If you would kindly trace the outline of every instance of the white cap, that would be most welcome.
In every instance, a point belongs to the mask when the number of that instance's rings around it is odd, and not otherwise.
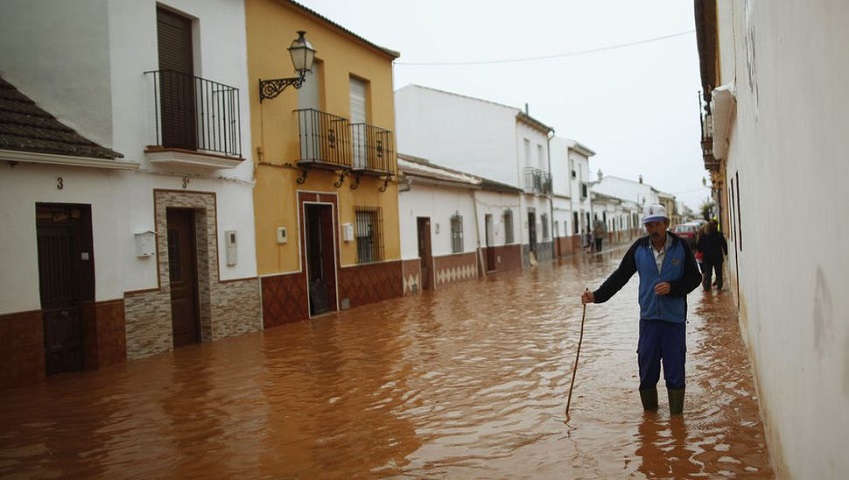
[[[642,223],[644,225],[648,223],[658,221],[669,220],[666,211],[665,207],[661,205],[656,204],[647,206],[644,209]]]

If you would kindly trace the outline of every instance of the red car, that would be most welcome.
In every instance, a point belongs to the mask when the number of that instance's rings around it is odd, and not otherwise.
[[[695,224],[686,223],[675,226],[672,230],[672,232],[686,241],[691,248],[695,248],[697,240],[699,227]]]

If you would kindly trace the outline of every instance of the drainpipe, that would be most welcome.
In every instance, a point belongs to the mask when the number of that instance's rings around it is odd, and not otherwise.
[[[551,168],[551,140],[554,136],[555,132],[552,128],[547,135],[547,152],[548,170],[550,182],[550,192],[548,193],[549,201],[549,222],[550,224],[549,229],[552,247],[552,259],[554,259],[557,249],[555,242],[560,242],[554,235],[554,231],[553,227],[554,223],[553,194],[554,179],[553,178]]]
[[[478,274],[479,278],[484,276],[486,271],[486,266],[484,262],[484,259],[481,248],[479,222],[477,202],[476,196],[476,192],[474,189],[470,191],[473,203],[473,209],[475,221],[476,241],[477,245],[476,252],[477,252]]]

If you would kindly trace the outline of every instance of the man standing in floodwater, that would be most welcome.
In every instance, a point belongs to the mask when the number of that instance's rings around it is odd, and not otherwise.
[[[640,379],[639,392],[644,411],[656,411],[658,407],[657,385],[662,364],[671,414],[682,414],[685,386],[685,372],[687,295],[701,283],[702,278],[692,252],[685,241],[668,231],[669,221],[665,208],[661,205],[650,205],[645,208],[642,222],[648,234],[632,244],[616,269],[597,290],[584,292],[581,296],[582,303],[604,303],[622,288],[635,273],[639,272],[639,287],[640,323],[637,353]]]

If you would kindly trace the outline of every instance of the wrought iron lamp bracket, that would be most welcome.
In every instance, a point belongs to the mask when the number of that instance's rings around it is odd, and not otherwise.
[[[279,95],[286,87],[293,86],[297,89],[301,88],[305,80],[305,76],[300,76],[296,77],[283,78],[266,80],[259,79],[260,101],[261,102],[265,99],[272,99]]]

